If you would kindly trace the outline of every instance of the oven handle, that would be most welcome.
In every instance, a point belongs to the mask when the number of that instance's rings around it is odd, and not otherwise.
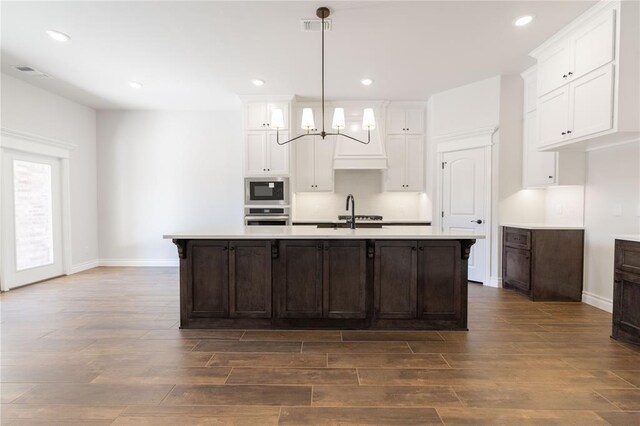
[[[259,216],[245,216],[245,220],[289,220],[289,216],[276,216],[263,215]]]

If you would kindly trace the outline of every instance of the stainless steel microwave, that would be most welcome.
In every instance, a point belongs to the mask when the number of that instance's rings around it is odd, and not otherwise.
[[[289,205],[289,178],[285,177],[250,177],[245,179],[245,205]]]

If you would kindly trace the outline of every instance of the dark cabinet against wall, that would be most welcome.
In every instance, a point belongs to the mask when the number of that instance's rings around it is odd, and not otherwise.
[[[636,344],[640,344],[640,242],[621,240],[615,240],[615,259],[612,337],[619,340]]]
[[[503,248],[502,255],[503,283],[505,288],[512,288],[527,295],[534,301],[582,301],[584,231],[573,229],[527,229],[511,227],[503,227]]]

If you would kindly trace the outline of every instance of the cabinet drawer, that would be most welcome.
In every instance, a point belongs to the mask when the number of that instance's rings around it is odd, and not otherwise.
[[[503,239],[505,247],[510,247],[528,250],[531,248],[531,233],[530,231],[517,228],[504,228],[504,235]]]
[[[636,242],[621,240],[616,240],[615,245],[615,269],[619,271],[640,275],[640,243]]]
[[[529,291],[531,287],[530,273],[531,269],[530,255],[530,251],[505,247],[503,261],[503,278],[506,284],[513,286],[525,291]]]

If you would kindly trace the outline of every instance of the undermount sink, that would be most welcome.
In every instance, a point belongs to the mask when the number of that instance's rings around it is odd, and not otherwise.
[[[331,228],[335,229],[342,228],[349,228],[350,225],[347,223],[329,223],[325,224],[318,224],[317,227],[320,228]],[[382,224],[376,223],[356,223],[356,228],[382,228],[383,226]]]

